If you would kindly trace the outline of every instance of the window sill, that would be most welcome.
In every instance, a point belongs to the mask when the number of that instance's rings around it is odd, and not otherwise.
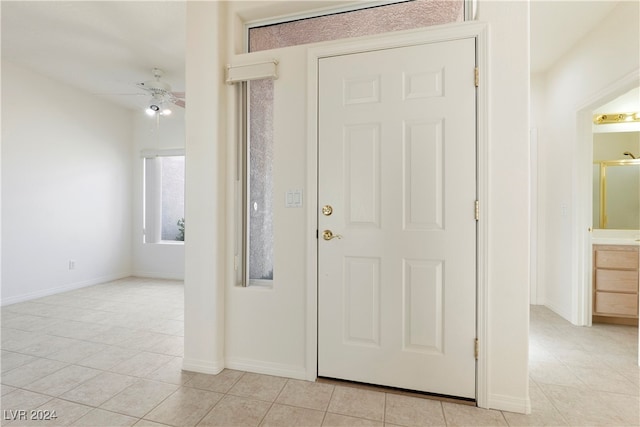
[[[144,242],[145,245],[157,245],[178,246],[182,246],[184,245],[184,241],[177,241],[165,240],[161,240],[163,241],[153,242]]]
[[[273,280],[257,279],[251,279],[244,288],[264,289],[266,290],[273,289]]]

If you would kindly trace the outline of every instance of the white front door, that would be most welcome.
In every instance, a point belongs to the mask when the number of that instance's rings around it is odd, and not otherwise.
[[[319,226],[318,255],[318,376],[329,377],[475,399],[476,369],[474,350],[476,331],[476,135],[475,38],[465,39],[324,58],[319,60],[319,109],[318,222]],[[325,241],[324,230],[332,231],[334,238]]]

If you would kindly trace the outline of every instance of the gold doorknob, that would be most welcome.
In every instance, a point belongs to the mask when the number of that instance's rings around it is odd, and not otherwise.
[[[324,240],[328,241],[333,239],[336,238],[341,239],[342,237],[341,235],[337,234],[334,235],[332,231],[330,230],[324,230],[322,235]]]

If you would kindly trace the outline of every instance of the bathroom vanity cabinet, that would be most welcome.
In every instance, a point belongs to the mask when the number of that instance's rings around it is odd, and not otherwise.
[[[593,322],[626,324],[631,325],[638,325],[638,293],[640,281],[640,247],[636,245],[593,245]]]

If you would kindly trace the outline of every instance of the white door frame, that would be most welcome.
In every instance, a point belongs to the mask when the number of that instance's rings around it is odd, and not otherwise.
[[[593,110],[638,86],[640,79],[640,69],[636,69],[623,77],[615,81],[592,96],[579,107],[576,112],[576,135],[573,160],[573,176],[572,193],[574,207],[573,212],[572,267],[574,280],[572,286],[572,323],[579,326],[592,326],[592,279],[592,243],[591,234],[587,232],[592,225],[593,200],[592,187],[593,139],[592,122]]]
[[[318,61],[324,57],[453,40],[464,38],[476,38],[476,58],[479,71],[479,84],[477,94],[477,182],[480,213],[477,230],[477,337],[480,344],[476,371],[477,379],[476,403],[480,407],[487,407],[489,394],[488,371],[490,366],[488,362],[489,347],[488,332],[488,297],[487,293],[488,275],[487,267],[488,263],[488,164],[489,142],[488,114],[489,110],[488,89],[489,78],[488,61],[488,24],[479,22],[466,22],[445,25],[331,42],[309,49],[307,55],[307,189],[308,196],[307,239],[307,269],[306,292],[307,307],[306,336],[306,378],[312,381],[317,378],[318,324],[317,296],[318,286],[318,252],[317,248],[318,212],[317,192],[318,186]],[[470,79],[474,78],[470,71]]]

